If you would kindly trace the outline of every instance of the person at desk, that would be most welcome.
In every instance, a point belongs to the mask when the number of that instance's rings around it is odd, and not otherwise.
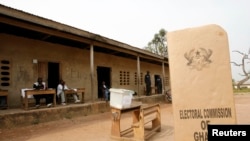
[[[60,81],[57,87],[57,93],[58,97],[62,98],[61,99],[61,103],[62,105],[66,105],[65,99],[65,95],[64,90],[69,90],[69,89],[65,83],[65,81],[64,80],[60,80]],[[75,93],[74,92],[73,97],[75,101],[75,103],[79,103],[80,101],[78,98],[77,94]]]
[[[48,108],[52,106],[52,98],[51,94],[48,94],[44,95],[33,95],[35,99],[36,103],[36,108],[39,108],[40,106],[40,100],[41,98],[45,98],[46,100],[46,104]],[[37,83],[36,81],[33,85],[33,88],[37,90],[44,90],[46,88],[45,83],[41,77],[39,77],[37,81]]]

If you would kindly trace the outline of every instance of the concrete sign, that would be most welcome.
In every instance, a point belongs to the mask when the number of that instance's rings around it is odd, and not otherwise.
[[[206,25],[206,26],[181,30],[177,31],[169,32],[167,37],[168,43],[168,49],[170,69],[170,73],[171,89],[173,101],[172,103],[174,114],[175,141],[207,141],[207,124],[236,124],[236,117],[235,108],[232,85],[232,81],[227,33],[219,26],[215,25]]]

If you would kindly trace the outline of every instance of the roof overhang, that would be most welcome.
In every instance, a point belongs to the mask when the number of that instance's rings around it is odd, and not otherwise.
[[[141,61],[162,65],[163,61],[168,66],[168,59],[145,50],[135,47],[133,47],[127,44],[123,43],[95,34],[63,24],[50,20],[27,13],[1,5],[0,6],[0,33],[8,34],[16,36],[20,36],[26,38],[43,41],[44,42],[48,42],[56,44],[60,44],[66,46],[72,47],[89,50],[91,45],[95,46],[94,47],[94,51],[104,53],[136,60],[139,55]]]

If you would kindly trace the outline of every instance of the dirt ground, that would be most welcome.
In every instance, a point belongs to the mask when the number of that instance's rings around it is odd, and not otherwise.
[[[77,118],[72,119],[68,119],[46,123],[19,128],[0,130],[0,141],[84,141],[108,141],[113,140],[110,138],[111,124],[111,117],[109,112],[105,113]],[[153,136],[148,140],[152,141],[174,141],[174,129],[173,122],[172,105],[168,103],[161,105],[162,130],[158,133]],[[250,114],[248,110],[250,109],[250,94],[243,94],[241,95],[235,95],[235,103],[237,118],[237,124],[250,124]],[[121,128],[126,129],[128,125],[131,125],[131,120],[129,113],[122,115]]]

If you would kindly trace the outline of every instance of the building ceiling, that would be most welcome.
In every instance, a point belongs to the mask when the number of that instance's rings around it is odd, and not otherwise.
[[[18,36],[31,39],[38,40],[51,43],[56,44],[83,49],[90,50],[90,44],[94,44],[94,52],[98,52],[127,58],[135,60],[137,60],[138,53],[140,57],[140,61],[141,61],[162,65],[162,60],[151,57],[141,53],[141,54],[137,52],[130,49],[123,48],[119,48],[119,46],[115,46],[104,41],[108,39],[106,39],[102,42],[94,40],[95,39],[81,37],[70,33],[66,33],[65,31],[61,31],[54,29],[46,27],[42,27],[41,25],[36,25],[33,23],[28,23],[25,21],[19,21],[22,22],[26,22],[25,26],[20,26],[17,24],[8,24],[10,23],[0,21],[0,33],[10,34],[11,35]],[[33,27],[39,26],[40,30],[35,30],[35,28],[31,28],[27,27],[27,24],[32,24]],[[47,32],[43,32],[42,28],[46,28]],[[54,33],[60,33],[58,34],[52,34]],[[164,64],[168,66],[168,63]]]

